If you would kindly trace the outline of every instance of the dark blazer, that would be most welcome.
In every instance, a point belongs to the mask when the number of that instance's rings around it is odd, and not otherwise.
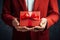
[[[12,25],[12,21],[14,17],[18,18],[18,21],[20,17],[19,16],[19,12],[22,11],[28,11],[25,3],[25,0],[4,0],[4,3],[2,13],[2,18],[5,23],[12,27],[13,27],[13,40],[20,40],[18,39],[23,40],[28,40],[26,39],[30,40],[27,38],[30,38],[32,40],[49,40],[49,28],[58,21],[59,17],[58,16],[59,11],[58,13],[58,7],[57,0],[35,0],[33,8],[32,12],[33,11],[40,11],[41,13],[41,18],[47,18],[48,22],[47,27],[43,32],[38,31],[40,32],[18,32]]]

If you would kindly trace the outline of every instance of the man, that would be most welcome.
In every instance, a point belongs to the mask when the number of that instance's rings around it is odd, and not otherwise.
[[[29,0],[31,1],[27,0],[4,0],[3,10],[2,17],[3,21],[10,26],[13,27],[13,40],[49,40],[49,29],[53,24],[57,22],[59,18],[58,19],[58,15],[59,11],[58,13],[58,7],[57,0]],[[19,16],[20,12],[21,11],[40,11],[41,15],[40,18],[41,16],[41,20],[39,21],[41,21],[39,25],[41,26],[36,26],[31,29],[25,26],[23,26],[23,27],[19,25],[20,14]],[[36,27],[38,30],[35,30]]]

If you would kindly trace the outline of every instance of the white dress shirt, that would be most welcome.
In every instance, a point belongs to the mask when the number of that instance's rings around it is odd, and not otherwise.
[[[34,0],[25,0],[26,4],[26,6],[28,9],[28,11],[32,11],[34,2]]]

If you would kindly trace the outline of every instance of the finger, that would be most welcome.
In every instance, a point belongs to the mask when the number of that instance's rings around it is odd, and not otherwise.
[[[41,28],[41,26],[36,26],[33,28]]]
[[[17,30],[23,32],[24,32],[28,30],[19,29]]]
[[[35,28],[42,29],[46,28],[45,27],[35,26]]]
[[[31,31],[33,28],[24,27],[29,31]]]
[[[34,26],[32,31],[37,32],[39,31],[39,27],[38,29],[35,25],[35,28]]]
[[[24,32],[28,31],[28,30],[20,28],[17,28],[17,31]]]
[[[27,32],[29,30],[25,29],[20,29],[21,32]]]
[[[34,30],[37,31],[42,31],[46,28],[45,27],[35,26]]]
[[[21,26],[17,28],[20,30],[18,31],[24,32],[29,31],[24,27],[26,26]]]
[[[33,29],[35,30],[31,30],[34,32],[38,32],[40,30]]]
[[[23,32],[27,32],[29,30],[20,30]]]

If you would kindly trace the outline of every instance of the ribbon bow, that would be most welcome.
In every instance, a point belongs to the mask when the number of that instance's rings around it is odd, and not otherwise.
[[[29,13],[25,13],[22,15],[20,15],[20,19],[24,20],[25,19],[30,19],[35,20],[39,20],[39,16],[34,13],[33,13],[30,15]]]

